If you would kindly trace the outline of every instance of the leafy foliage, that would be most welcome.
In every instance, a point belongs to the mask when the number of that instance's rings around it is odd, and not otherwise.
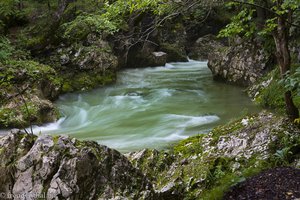
[[[96,33],[100,34],[103,33],[112,34],[118,30],[117,25],[117,24],[100,15],[92,14],[88,14],[84,13],[84,14],[77,16],[76,19],[70,22],[66,23],[62,25],[63,29],[65,29],[64,34],[64,38],[74,40],[81,40],[85,38],[89,33]]]
[[[254,9],[244,9],[236,15],[232,17],[231,22],[231,23],[226,26],[223,30],[221,30],[218,36],[221,37],[235,37],[236,35],[249,37],[254,35],[256,28],[255,24],[252,20],[254,11],[255,13]]]
[[[0,3],[0,32],[2,28],[2,31],[8,27],[17,24],[21,24],[19,23],[24,22],[27,20],[25,15],[24,10],[21,9],[20,5],[21,5],[19,0],[1,0]]]
[[[13,47],[8,39],[4,37],[0,37],[0,62],[2,62],[6,60],[12,55],[14,50],[15,50],[14,47]]]
[[[286,74],[285,73],[285,77],[284,79],[280,81],[281,84],[282,82],[286,90],[295,91],[296,91],[297,95],[300,96],[300,67],[299,67],[297,68],[296,68],[295,72],[291,74],[290,71]]]

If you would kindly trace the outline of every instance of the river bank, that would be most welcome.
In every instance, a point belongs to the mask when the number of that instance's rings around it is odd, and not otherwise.
[[[84,199],[174,200],[259,199],[284,199],[293,200],[299,198],[300,138],[298,111],[300,106],[299,51],[299,29],[290,27],[286,20],[288,15],[298,23],[299,7],[296,1],[274,2],[258,6],[251,6],[252,1],[234,2],[225,5],[223,1],[157,1],[147,0],[137,1],[51,0],[45,1],[23,0],[0,0],[0,128],[23,128],[35,126],[35,134],[30,134],[31,129],[17,130],[0,137],[0,199],[24,198],[29,199]],[[253,103],[241,90],[240,85],[249,87],[248,93],[257,104],[277,112],[263,111],[251,115],[244,107],[253,110]],[[169,63],[188,61],[187,56],[199,60],[207,60],[212,75],[203,63]],[[282,182],[287,178],[291,179],[288,185]],[[277,14],[269,13],[264,10],[273,10]],[[50,136],[38,131],[49,131]],[[268,190],[276,188],[276,193]],[[285,107],[289,112],[286,118]],[[146,66],[154,67],[141,69]]]
[[[160,151],[148,149],[123,155],[114,150],[96,143],[87,141],[81,141],[64,136],[37,136],[16,132],[0,138],[0,156],[1,164],[0,171],[2,178],[0,184],[0,191],[6,194],[18,195],[25,194],[46,194],[53,198],[67,198],[76,199],[82,196],[86,198],[123,199],[221,199],[224,193],[232,186],[248,177],[258,173],[262,170],[279,166],[292,166],[300,168],[299,148],[299,129],[292,124],[286,119],[268,112],[263,112],[257,115],[249,116],[226,125],[215,128],[208,134],[202,134],[182,141],[167,151]]]

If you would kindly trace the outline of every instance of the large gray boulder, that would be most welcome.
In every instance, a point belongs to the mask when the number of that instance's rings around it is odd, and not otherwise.
[[[129,162],[127,158],[115,150],[99,145],[95,142],[81,141],[64,136],[58,136],[54,137],[48,136],[36,136],[15,131],[0,139],[0,173],[1,177],[0,182],[0,193],[5,195],[2,199],[8,199],[13,196],[26,196],[26,199],[39,199],[39,197],[46,197],[46,199],[147,199],[154,199],[154,192],[151,184],[146,177]]]
[[[229,46],[220,45],[218,48],[208,55],[208,66],[211,70],[215,79],[224,81],[233,84],[243,86],[247,86],[251,85],[264,75],[269,71],[269,64],[273,61],[272,56],[264,50],[262,46],[253,42],[240,42],[233,45]]]

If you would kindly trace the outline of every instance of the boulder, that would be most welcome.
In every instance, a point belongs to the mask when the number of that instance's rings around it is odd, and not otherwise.
[[[9,196],[19,196],[26,195],[27,200],[43,198],[48,200],[55,199],[153,199],[155,195],[152,185],[148,180],[138,169],[134,168],[127,158],[118,152],[105,146],[99,145],[94,142],[84,141],[84,142],[65,136],[59,136],[53,137],[44,135],[39,137],[32,135],[22,133],[18,131],[14,131],[0,139],[0,172],[1,176],[0,185],[0,193],[7,195],[3,198],[9,198]]]
[[[160,51],[158,52],[152,52],[152,54],[153,64],[154,62],[156,66],[164,66],[166,64],[167,58],[167,54],[164,52]]]
[[[83,42],[74,43],[68,46],[66,46],[63,44],[59,47],[51,54],[50,58],[47,62],[51,65],[56,66],[56,69],[62,78],[63,80],[63,86],[62,88],[63,92],[69,92],[81,90],[86,90],[91,89],[96,87],[114,82],[116,78],[116,73],[118,62],[117,57],[114,56],[111,48],[107,42],[95,37],[90,36],[87,41]]]
[[[158,30],[158,38],[159,50],[167,53],[167,62],[188,62],[187,55],[185,47],[186,49],[187,34],[184,25],[180,22],[176,22],[172,23],[166,23],[164,27],[159,29]]]
[[[216,50],[222,47],[223,45],[217,38],[216,36],[210,34],[205,36],[204,36],[197,39],[196,41],[189,50],[190,50],[189,55],[188,53],[189,58],[196,60],[208,60],[209,53],[210,54],[211,54]]]
[[[143,150],[138,152],[128,154],[127,156],[134,166],[139,169],[153,181],[155,189],[161,199],[216,199],[214,192],[220,189],[225,189],[233,184],[238,180],[242,180],[249,170],[260,170],[266,167],[267,163],[272,166],[281,162],[288,162],[283,159],[289,159],[289,162],[293,162],[295,166],[299,165],[299,145],[298,141],[300,132],[298,128],[291,123],[286,119],[265,111],[256,115],[246,117],[223,126],[217,127],[207,134],[195,136],[182,141],[168,151]],[[278,155],[288,148],[289,151],[287,155]],[[231,178],[228,183],[228,177],[233,177]],[[289,147],[282,146],[283,143]]]
[[[2,89],[0,95],[0,128],[22,128],[27,127],[31,124],[40,124],[55,121],[58,117],[58,113],[54,105],[50,100],[55,100],[61,92],[61,80],[55,70],[49,66],[41,64],[37,62],[26,60],[22,61],[12,61],[7,63],[2,67],[2,71],[8,78],[1,82],[1,87]]]
[[[180,45],[182,44],[174,43],[173,44],[167,43],[164,43],[160,44],[160,50],[167,53],[167,62],[186,62],[188,61],[186,52],[184,46]]]
[[[151,43],[146,43],[142,46],[137,45],[132,47],[127,56],[127,62],[126,67],[132,68],[139,67],[148,67],[163,66],[166,64],[168,55],[165,52],[161,51],[157,51],[157,50],[156,46]]]
[[[243,86],[248,86],[256,82],[260,78],[267,73],[270,69],[270,64],[273,60],[273,56],[266,52],[261,45],[254,42],[242,42],[235,45],[228,46],[220,45],[213,52],[208,55],[208,66],[212,72],[215,80],[221,80],[233,84]]]

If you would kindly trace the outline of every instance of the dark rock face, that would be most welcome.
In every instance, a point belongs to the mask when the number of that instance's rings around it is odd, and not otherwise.
[[[223,45],[217,47],[217,49],[208,55],[208,66],[211,70],[215,79],[218,80],[222,80],[234,84],[244,86],[248,86],[254,83],[265,74],[269,71],[268,64],[273,60],[271,55],[264,51],[262,47],[258,44],[242,42],[241,43],[228,47]]]
[[[55,66],[57,70],[61,75],[63,79],[63,92],[69,92],[79,90],[85,90],[94,88],[100,85],[104,85],[115,81],[116,72],[118,63],[117,57],[113,55],[111,48],[107,42],[100,39],[94,36],[89,36],[85,43],[81,42],[73,44],[69,46],[65,46],[63,45],[55,50],[52,54],[50,58],[50,65]]]
[[[187,55],[185,47],[186,47],[187,41],[187,34],[184,25],[180,22],[176,22],[178,23],[172,23],[166,24],[163,28],[163,29],[158,30],[159,34],[158,33],[159,49],[162,51],[167,53],[167,62],[184,62],[188,61],[187,59]]]
[[[161,51],[157,51],[157,50],[156,46],[151,43],[146,43],[142,46],[139,46],[139,45],[132,47],[130,51],[129,51],[126,59],[127,61],[126,67],[132,68],[137,67],[146,67],[163,66],[166,64],[168,55],[165,52]]]
[[[180,62],[188,61],[187,56],[186,50],[185,50],[187,38],[185,28],[181,22],[173,24],[173,23],[166,25],[162,28],[158,28],[153,31],[149,36],[146,41],[135,38],[131,38],[131,41],[127,41],[127,44],[115,44],[116,55],[118,55],[119,59],[119,66],[128,68],[154,66],[164,66],[166,62]],[[166,55],[157,57],[156,52],[164,52]],[[134,43],[135,40],[139,42]],[[124,48],[125,45],[128,48]],[[127,45],[131,44],[130,46]]]
[[[189,58],[196,60],[208,60],[209,54],[211,54],[215,51],[223,46],[217,39],[216,36],[212,35],[206,35],[206,36],[199,38],[196,41],[193,45],[189,50],[190,50],[189,55],[188,53]]]
[[[10,196],[27,195],[25,199],[39,199],[36,197],[46,196],[46,199],[154,199],[154,192],[151,184],[145,176],[138,170],[122,155],[116,151],[100,145],[94,142],[83,142],[63,136],[58,137],[44,136],[37,137],[32,135],[25,134],[15,131],[0,139],[0,158],[1,162],[0,169],[1,178],[0,183],[0,193]]]

